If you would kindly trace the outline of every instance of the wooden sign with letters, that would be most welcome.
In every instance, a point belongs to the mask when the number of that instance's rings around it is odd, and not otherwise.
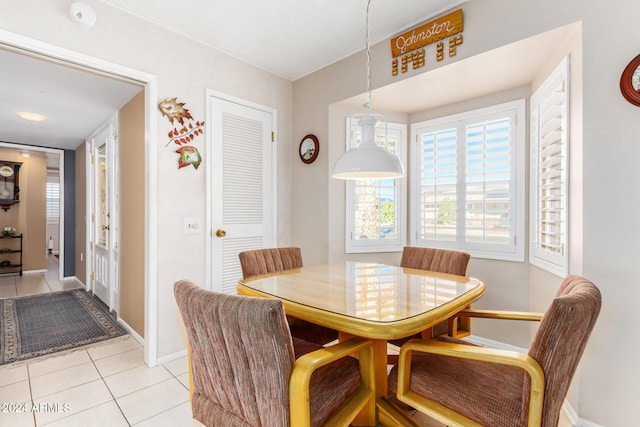
[[[451,36],[461,33],[463,29],[462,9],[458,9],[450,13],[421,25],[391,39],[390,43],[391,45],[392,59],[401,56],[402,68],[403,73],[407,71],[407,67],[409,63],[413,64],[414,69],[424,66],[424,47],[431,44]],[[460,34],[454,41],[449,43],[449,55],[454,57],[456,52],[455,47],[463,42]],[[397,76],[398,70],[398,59],[394,59],[392,63],[392,74]],[[438,53],[437,58],[439,61],[443,59],[443,55]],[[439,45],[439,53],[442,49]]]

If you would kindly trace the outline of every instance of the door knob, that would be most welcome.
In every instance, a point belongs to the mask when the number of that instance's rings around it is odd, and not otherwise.
[[[227,232],[221,229],[217,229],[219,230],[216,230],[216,236],[220,238],[225,237]]]

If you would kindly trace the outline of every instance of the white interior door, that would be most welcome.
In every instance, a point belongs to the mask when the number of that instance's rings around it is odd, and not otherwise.
[[[274,134],[275,112],[265,108],[219,98],[212,95],[209,99],[209,114],[211,149],[210,203],[212,243],[211,258],[211,289],[235,294],[237,281],[242,277],[237,253],[247,250],[275,246],[275,147]]]
[[[89,139],[88,150],[91,154],[89,159],[90,181],[87,186],[89,190],[90,223],[89,246],[91,273],[91,288],[96,296],[108,305],[111,310],[118,310],[119,295],[118,266],[118,227],[117,166],[117,116],[110,122],[100,129]]]

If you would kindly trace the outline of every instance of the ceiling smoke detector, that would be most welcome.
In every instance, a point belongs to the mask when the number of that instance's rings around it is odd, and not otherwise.
[[[88,5],[84,3],[80,2],[75,2],[70,5],[69,13],[72,20],[77,23],[87,28],[90,28],[94,26],[96,22],[96,14],[94,10]]]

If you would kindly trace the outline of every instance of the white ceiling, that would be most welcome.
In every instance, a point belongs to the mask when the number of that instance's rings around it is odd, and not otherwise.
[[[54,148],[75,149],[95,130],[137,93],[143,90],[141,86],[80,70],[38,58],[6,50],[0,49],[0,117],[0,141]],[[16,113],[23,111],[37,113],[48,117],[44,122],[29,122],[18,117]]]
[[[294,80],[364,49],[365,0],[233,0],[184,0],[180,2],[164,0],[100,0],[106,3],[138,15],[174,31],[188,36],[245,61],[289,79]],[[0,48],[0,141],[69,149],[74,149],[111,115],[142,89],[137,85]],[[373,95],[374,108],[402,112],[411,112],[529,83],[559,36],[552,31],[543,35],[441,68],[375,91]],[[467,1],[460,0],[372,0],[370,14],[371,44],[393,36]],[[49,117],[47,121],[40,123],[27,122],[15,116],[18,111],[37,112]],[[363,98],[359,97],[349,101],[362,106]],[[415,87],[425,87],[424,91],[416,91]]]
[[[166,28],[189,37],[290,80],[295,80],[364,49],[367,0],[136,0],[101,0],[106,3]],[[390,37],[468,1],[466,0],[372,0],[369,9],[370,39],[372,44]]]

